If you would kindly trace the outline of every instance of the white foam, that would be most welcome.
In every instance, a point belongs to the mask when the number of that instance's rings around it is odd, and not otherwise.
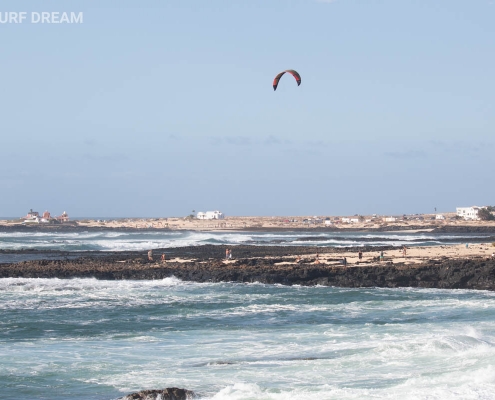
[[[0,232],[1,247],[8,250],[29,249],[47,249],[69,251],[96,250],[117,251],[125,251],[129,250],[140,251],[152,248],[162,248],[191,246],[207,244],[223,244],[230,245],[256,243],[262,243],[269,245],[296,246],[328,246],[343,247],[368,245],[373,246],[382,246],[386,245],[399,246],[405,244],[438,244],[445,240],[456,240],[461,244],[466,237],[480,239],[487,237],[480,235],[470,235],[462,236],[408,233],[393,233],[373,234],[350,232],[279,232],[265,233],[244,231],[218,232],[165,231],[107,231],[57,232]],[[300,240],[309,236],[317,238],[316,240]]]
[[[351,289],[320,287],[291,287],[260,284],[199,283],[183,282],[175,278],[152,281],[99,281],[95,279],[39,279],[9,278],[0,280],[0,306],[3,310],[0,328],[0,376],[19,380],[42,376],[52,388],[62,378],[70,387],[76,380],[93,389],[112,386],[122,393],[151,388],[175,386],[192,389],[207,399],[221,400],[284,399],[360,399],[364,398],[397,399],[492,399],[495,391],[495,293],[464,290],[452,291],[433,289]],[[21,331],[41,320],[44,331],[32,333]]]

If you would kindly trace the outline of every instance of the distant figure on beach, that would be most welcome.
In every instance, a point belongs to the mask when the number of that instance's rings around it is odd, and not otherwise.
[[[359,260],[362,260],[363,254],[363,252],[361,251],[359,251],[358,256]]]
[[[406,257],[407,249],[405,245],[403,247],[403,256]]]
[[[468,244],[467,242],[465,246],[466,248],[467,250],[468,248]]]
[[[343,259],[343,263],[344,267],[347,267],[347,260],[345,256]]]
[[[148,253],[148,259],[151,261],[153,261],[153,254],[152,250],[149,250]]]
[[[380,253],[380,261],[383,261],[384,259],[384,253],[382,250]]]
[[[232,251],[233,250],[229,249],[228,254],[228,258],[231,259],[232,259]]]
[[[161,256],[161,260],[162,262],[166,262],[166,257],[164,252]]]
[[[229,257],[229,249],[226,249],[226,253],[225,257],[226,261]]]

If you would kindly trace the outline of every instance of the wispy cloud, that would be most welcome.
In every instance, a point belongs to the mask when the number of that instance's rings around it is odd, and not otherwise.
[[[263,142],[263,144],[268,145],[285,145],[293,143],[291,141],[286,139],[282,139],[278,137],[273,135],[269,135]]]
[[[93,161],[113,161],[111,162],[120,161],[125,161],[130,159],[128,155],[122,154],[116,154],[118,153],[112,154],[101,155],[95,154],[86,153],[82,155],[82,158],[85,159]]]
[[[316,141],[305,141],[304,144],[308,145],[308,146],[321,148],[322,147],[328,147],[329,145],[330,144],[322,140],[318,140]]]
[[[97,141],[95,139],[91,138],[85,138],[83,142],[86,146],[93,147],[97,144]]]
[[[226,137],[225,139],[226,143],[233,145],[242,146],[251,145],[252,143],[251,139],[248,137],[242,136],[238,136],[236,137]]]
[[[233,137],[230,136],[226,137],[209,137],[208,140],[210,144],[215,145],[224,144],[239,146],[248,146],[253,144],[253,142],[249,137],[243,136],[235,136]]]
[[[460,152],[464,153],[477,154],[487,150],[492,151],[495,143],[483,141],[475,142],[453,141],[443,141],[433,140],[429,142],[432,148],[433,149],[451,153],[456,153]]]
[[[419,150],[410,150],[406,151],[399,151],[385,152],[384,154],[385,156],[400,159],[412,159],[425,158],[427,157],[427,153],[423,151]]]

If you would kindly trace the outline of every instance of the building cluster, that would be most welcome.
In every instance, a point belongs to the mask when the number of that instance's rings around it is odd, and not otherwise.
[[[356,215],[351,217],[343,217],[325,218],[324,222],[321,218],[316,217],[303,220],[304,223],[315,224],[323,222],[327,225],[338,224],[354,224],[363,222],[367,223],[381,221],[387,223],[392,223],[404,221],[422,221],[426,219],[442,221],[447,220],[446,216],[442,214],[430,215],[421,215],[417,214],[413,215],[389,216],[379,216],[375,214],[370,217],[365,217]],[[479,210],[489,208],[486,206],[481,207],[477,206],[473,206],[471,207],[460,207],[456,208],[456,216],[449,216],[450,220],[461,218],[468,220],[481,220],[478,214]],[[287,220],[283,222],[294,222]]]
[[[389,216],[382,216],[375,214],[368,216],[355,215],[348,217],[322,217],[316,216],[299,220],[292,218],[283,219],[281,222],[288,224],[301,222],[306,225],[318,225],[323,224],[329,226],[336,224],[378,223],[382,222],[387,223],[396,223],[406,221],[414,221],[435,220],[439,221],[454,220],[461,218],[468,220],[480,220],[478,214],[479,210],[489,208],[485,206],[483,207],[474,206],[470,207],[456,207],[456,216],[452,213],[447,213],[450,215],[438,214],[417,214]],[[221,211],[208,211],[206,212],[198,212],[195,218],[202,220],[222,220],[226,217]]]
[[[209,211],[205,212],[198,212],[197,215],[197,219],[208,220],[212,220],[216,219],[218,220],[223,219],[225,218],[224,214],[219,211]]]
[[[31,209],[26,216],[22,217],[24,224],[35,223],[44,223],[65,222],[69,222],[69,218],[68,214],[64,211],[61,216],[52,217],[49,211],[45,211],[41,216],[38,212]]]

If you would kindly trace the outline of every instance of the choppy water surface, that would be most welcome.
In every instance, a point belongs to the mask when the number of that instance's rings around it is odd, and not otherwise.
[[[99,281],[91,279],[9,279],[0,279],[0,384],[3,398],[68,399],[113,399],[135,390],[176,386],[194,390],[205,399],[435,399],[495,399],[495,294],[490,292],[457,290],[381,289],[348,289],[321,287],[291,287],[254,284],[205,284],[182,282],[173,278],[156,281]]]
[[[112,231],[49,232],[45,231],[22,232],[0,232],[0,249],[7,250],[32,249],[39,250],[70,251],[122,251],[145,250],[152,248],[166,248],[209,244],[228,245],[244,244],[251,245],[273,245],[296,246],[306,245],[326,247],[328,246],[343,247],[367,245],[374,246],[428,245],[464,243],[466,240],[482,242],[489,239],[491,235],[483,234],[445,234],[405,232],[389,232],[377,233],[355,232],[289,232],[285,231],[275,232],[203,232],[181,231],[135,231],[125,232],[116,230]]]

